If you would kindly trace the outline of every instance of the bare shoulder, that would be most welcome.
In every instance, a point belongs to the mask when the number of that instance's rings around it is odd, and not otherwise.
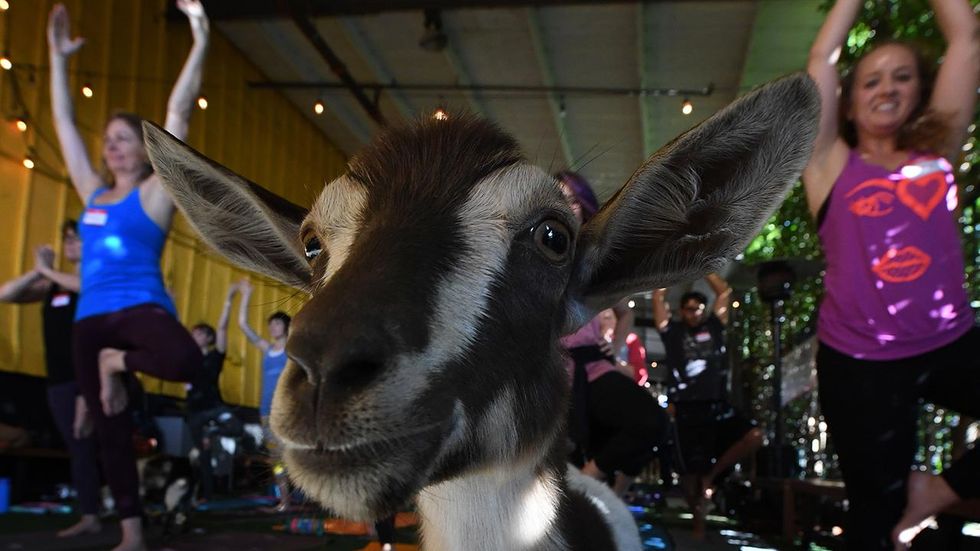
[[[160,179],[156,174],[153,174],[140,184],[140,199],[142,207],[148,216],[165,232],[169,230],[172,220],[175,208],[174,204],[169,194],[163,186]]]
[[[821,152],[815,151],[802,175],[802,179],[810,212],[815,217],[832,190],[834,184],[845,168],[849,157],[850,148],[841,138],[837,138],[831,145]]]

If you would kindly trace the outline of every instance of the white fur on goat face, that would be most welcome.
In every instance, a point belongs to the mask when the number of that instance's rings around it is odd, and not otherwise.
[[[371,231],[373,213],[364,209],[370,201],[367,188],[344,176],[326,187],[303,225],[304,235],[316,235],[324,251],[322,273],[315,273],[312,300],[294,319],[289,352],[308,362],[310,352],[297,352],[297,341],[320,337],[304,330],[305,322],[331,326],[330,320],[377,328],[395,340],[401,323],[426,323],[428,339],[421,349],[395,349],[375,359],[384,363],[375,379],[355,389],[340,384],[325,390],[313,388],[312,378],[320,385],[332,385],[329,365],[307,366],[307,374],[292,362],[278,385],[273,406],[272,427],[285,443],[288,472],[304,490],[346,517],[373,518],[403,503],[425,484],[489,463],[505,463],[520,455],[540,456],[548,450],[561,421],[565,380],[561,366],[546,359],[554,357],[555,322],[564,314],[562,299],[571,265],[572,239],[566,257],[558,263],[536,252],[530,229],[549,219],[575,233],[574,218],[555,181],[532,165],[520,163],[496,171],[473,185],[447,218],[453,226],[436,230],[457,234],[464,253],[446,261],[434,256],[425,260],[444,265],[429,282],[431,307],[427,319],[389,319],[389,310],[360,308],[356,289],[344,290],[347,260],[358,255],[384,255],[387,247],[401,247],[405,228],[394,225]],[[549,310],[535,313],[540,333],[536,354],[499,353],[496,362],[480,344],[481,335],[511,330],[493,326],[504,321],[493,309],[508,301],[507,294],[527,294],[549,298]],[[537,273],[540,290],[508,285],[509,271],[524,268],[507,264],[512,257],[553,272],[550,277]],[[420,290],[411,287],[411,279],[398,276],[397,269],[415,270],[417,266],[399,265],[377,281],[398,286],[399,298],[411,304]],[[426,208],[427,196],[403,197],[384,189],[403,209]],[[482,386],[475,402],[464,390],[468,381]],[[498,385],[490,402],[481,399],[488,385]],[[529,436],[540,444],[532,450],[518,447]],[[328,291],[334,300],[318,301],[318,294]],[[524,360],[536,363],[531,370],[516,364]],[[495,346],[508,345],[495,335]],[[428,472],[419,472],[419,464],[430,466]],[[537,384],[532,392],[518,387]],[[530,422],[531,415],[547,420]]]

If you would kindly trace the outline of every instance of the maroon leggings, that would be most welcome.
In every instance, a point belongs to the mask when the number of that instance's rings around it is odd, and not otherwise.
[[[140,372],[169,381],[189,381],[195,369],[199,368],[203,359],[199,349],[187,330],[168,312],[156,304],[144,304],[105,314],[85,318],[76,322],[73,329],[73,348],[76,377],[81,394],[85,399],[93,419],[105,476],[112,492],[118,514],[121,519],[142,515],[139,494],[139,484],[133,440],[134,427],[131,404],[122,413],[109,417],[104,415],[100,399],[99,352],[106,347],[125,350],[125,365],[128,372]]]

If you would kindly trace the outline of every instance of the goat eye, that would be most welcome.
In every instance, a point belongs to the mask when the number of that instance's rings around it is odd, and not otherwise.
[[[321,245],[317,237],[311,237],[305,241],[305,254],[308,261],[312,261],[321,253],[322,249]]]
[[[557,262],[565,259],[570,249],[571,237],[569,232],[565,225],[555,220],[545,220],[535,226],[532,230],[534,242],[538,249],[550,260]]]

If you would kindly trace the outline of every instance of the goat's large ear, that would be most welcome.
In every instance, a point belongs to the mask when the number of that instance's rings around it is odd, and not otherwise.
[[[565,330],[569,332],[589,320],[597,311],[610,306],[630,294],[693,279],[720,268],[727,259],[738,254],[776,208],[809,159],[817,129],[820,102],[814,84],[804,73],[777,80],[743,97],[659,150],[635,172],[626,185],[582,229],[576,251],[576,263],[569,289],[569,310]]]
[[[289,285],[300,287],[309,284],[311,272],[299,235],[299,227],[306,214],[306,210],[243,178],[204,156],[153,123],[143,122],[145,144],[154,170],[175,202],[194,228],[211,247],[239,266],[266,275]]]

